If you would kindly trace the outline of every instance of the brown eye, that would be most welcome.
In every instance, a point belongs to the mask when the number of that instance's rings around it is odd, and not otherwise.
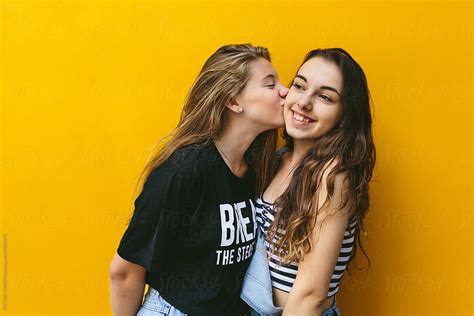
[[[332,99],[325,95],[321,95],[319,96],[325,100],[332,102]]]
[[[293,86],[298,89],[302,89],[303,87],[303,86],[297,83],[293,83]]]

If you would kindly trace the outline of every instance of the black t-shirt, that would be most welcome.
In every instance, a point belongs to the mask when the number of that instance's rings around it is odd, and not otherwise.
[[[176,151],[147,178],[142,192],[135,200],[134,214],[120,242],[117,252],[122,258],[146,268],[146,283],[158,291],[169,303],[183,312],[192,315],[242,315],[247,308],[240,298],[240,293],[244,276],[254,251],[256,231],[255,210],[252,200],[255,188],[255,174],[250,166],[243,179],[234,175],[219,153],[213,141],[201,144],[188,145]]]

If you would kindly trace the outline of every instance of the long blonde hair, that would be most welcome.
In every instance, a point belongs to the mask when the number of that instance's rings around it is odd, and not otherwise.
[[[177,150],[187,145],[218,139],[222,134],[224,128],[226,103],[231,98],[235,96],[244,88],[250,77],[251,73],[250,62],[262,58],[271,61],[270,54],[266,48],[247,44],[239,44],[235,45],[226,45],[221,47],[208,58],[186,97],[178,125],[165,139],[167,139],[152,157],[142,172],[137,185],[145,174],[148,179],[148,175],[159,166]],[[271,171],[274,165],[274,155],[278,135],[276,129],[272,129],[259,135],[250,146],[246,153],[249,163],[257,173],[256,195],[268,185]]]

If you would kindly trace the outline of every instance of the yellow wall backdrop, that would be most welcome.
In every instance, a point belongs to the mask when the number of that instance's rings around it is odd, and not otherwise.
[[[221,45],[247,42],[268,47],[283,83],[289,83],[306,52],[315,48],[342,47],[352,54],[365,70],[374,102],[374,132],[378,158],[371,188],[371,205],[366,224],[368,240],[364,244],[372,263],[370,270],[344,275],[338,299],[342,315],[473,315],[472,268],[472,178],[472,2],[250,1],[203,2],[195,1],[9,1],[1,1],[1,164],[2,304],[0,308],[1,315],[110,315],[109,290],[109,265],[133,208],[136,182],[153,145],[176,125],[184,97],[205,60]],[[360,267],[368,266],[360,250],[356,259]]]

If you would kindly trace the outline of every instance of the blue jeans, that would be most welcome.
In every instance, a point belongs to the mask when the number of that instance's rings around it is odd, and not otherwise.
[[[321,314],[321,316],[340,316],[340,312],[336,301],[336,297],[334,294],[334,300],[332,305]],[[250,307],[250,316],[260,316],[262,315]]]
[[[169,303],[160,295],[158,291],[149,286],[148,290],[145,296],[145,299],[142,304],[136,315],[137,316],[187,316],[187,315],[174,307]]]

